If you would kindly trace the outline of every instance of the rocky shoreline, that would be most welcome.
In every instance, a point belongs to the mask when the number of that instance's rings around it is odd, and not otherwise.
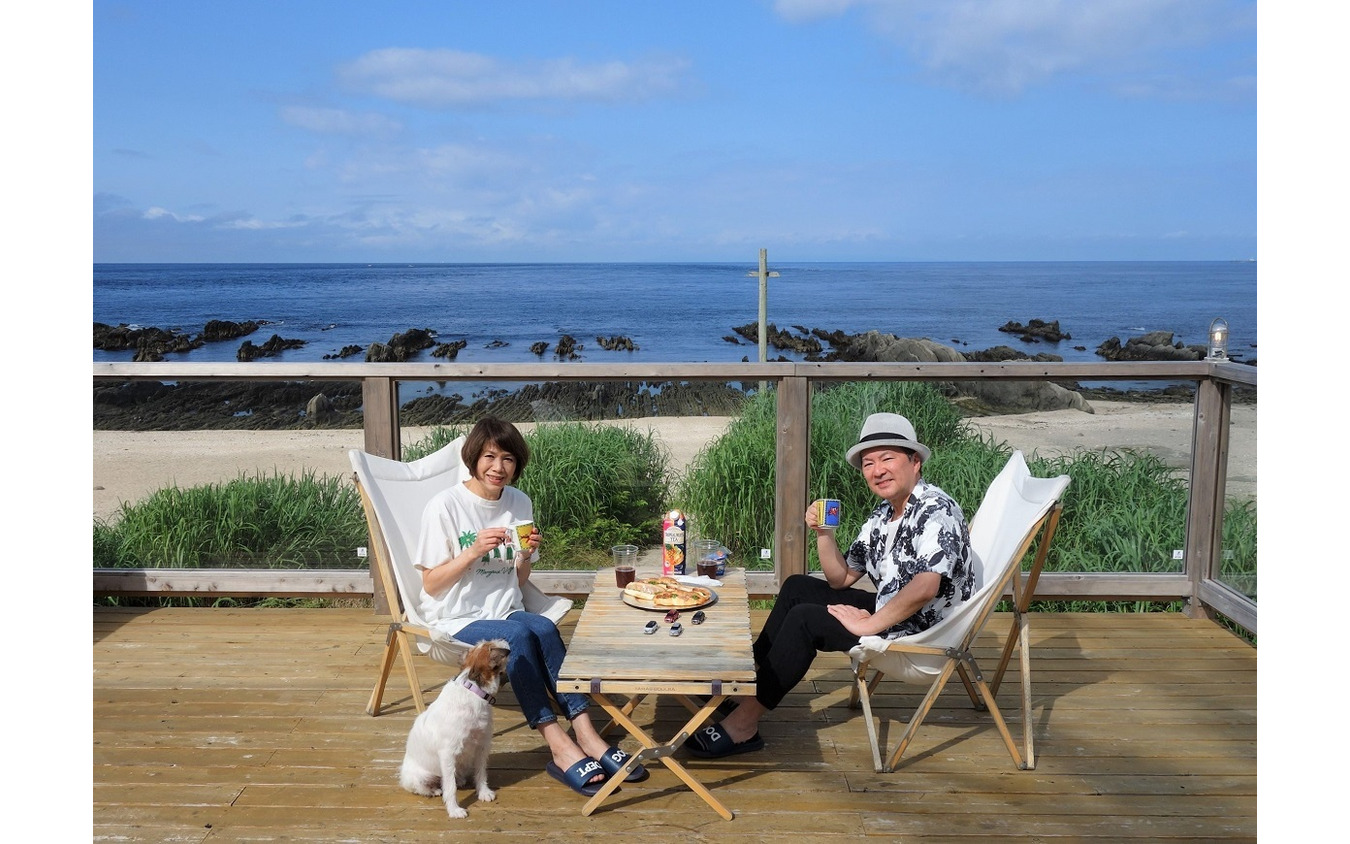
[[[94,430],[161,431],[216,429],[261,430],[362,427],[361,390],[359,382],[162,383],[138,381],[121,383],[99,382],[93,386]],[[416,426],[463,423],[490,411],[511,421],[572,420],[598,421],[628,418],[737,415],[747,393],[729,384],[632,381],[593,383],[561,382],[524,386],[515,390],[491,389],[472,395],[426,395],[406,401],[401,408],[401,424]],[[874,331],[854,335],[799,326],[788,330],[766,325],[769,345],[779,352],[778,361],[790,361],[782,352],[794,353],[809,361],[1062,361],[1060,356],[1043,352],[1032,356],[1005,345],[968,353],[927,339],[902,338]],[[1091,412],[1090,398],[1120,401],[1191,401],[1190,384],[1136,392],[1087,387],[1070,382],[956,382],[936,385],[968,416],[1064,409]],[[135,361],[162,361],[164,353],[189,351],[208,342],[244,338],[236,357],[242,361],[268,357],[296,343],[274,335],[259,345],[246,338],[268,323],[214,320],[196,337],[164,329],[94,324],[94,347],[107,350],[136,350]],[[438,359],[453,361],[463,342],[441,343],[429,329],[408,329],[384,343],[347,347],[342,358],[364,353],[366,361],[407,361],[426,353]],[[1124,341],[1113,336],[1095,351],[1106,360],[1201,360],[1205,354],[1204,346],[1183,346],[1169,332],[1154,332]],[[1027,326],[1010,322],[999,329],[1027,342],[1071,340],[1056,321],[1033,320]],[[575,338],[562,334],[552,354],[560,360],[577,360]],[[595,338],[602,348],[634,349],[629,337]],[[758,343],[757,324],[733,328],[739,336]],[[1254,391],[1238,390],[1238,401],[1254,401]],[[535,343],[534,352],[544,358],[550,345]]]

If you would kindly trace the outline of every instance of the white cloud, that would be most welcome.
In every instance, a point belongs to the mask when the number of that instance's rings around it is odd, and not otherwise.
[[[299,218],[281,221],[265,221],[249,217],[221,221],[213,227],[224,230],[247,230],[258,231],[295,228],[301,228],[307,226],[307,221]]]
[[[344,109],[305,106],[284,106],[279,112],[281,119],[287,124],[321,134],[386,136],[395,134],[402,128],[400,122],[380,114],[352,112]]]
[[[177,222],[199,222],[203,220],[203,217],[196,215],[180,215],[161,207],[153,206],[146,209],[143,214],[144,219],[153,220],[168,219]]]
[[[337,69],[340,80],[351,89],[397,101],[433,108],[482,105],[505,101],[589,101],[604,102],[647,99],[677,91],[689,62],[675,57],[654,57],[632,62],[612,61],[587,64],[568,58],[513,64],[484,55],[447,49],[386,48],[372,51]]]
[[[1167,68],[1170,51],[1191,50],[1248,32],[1253,46],[1251,66],[1236,72],[1242,76],[1255,71],[1255,3],[1250,0],[924,0],[776,0],[775,9],[786,21],[801,22],[843,14],[854,8],[861,10],[869,27],[884,38],[903,47],[927,73],[946,84],[991,94],[1014,94],[1062,75],[1100,76],[1123,93],[1160,92],[1157,86],[1137,82],[1136,75],[1154,79],[1180,73]],[[1180,96],[1231,93],[1235,87],[1249,96],[1254,90],[1221,74],[1212,80],[1176,79]]]

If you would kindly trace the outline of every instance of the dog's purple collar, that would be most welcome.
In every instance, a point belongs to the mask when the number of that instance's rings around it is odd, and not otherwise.
[[[460,683],[467,689],[486,701],[491,705],[495,705],[496,701],[495,696],[489,694],[474,682],[466,677],[461,679]]]

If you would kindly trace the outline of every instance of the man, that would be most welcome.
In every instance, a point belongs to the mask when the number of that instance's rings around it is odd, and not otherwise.
[[[894,638],[931,628],[976,590],[968,527],[959,505],[948,495],[922,478],[922,468],[932,451],[918,440],[910,420],[895,413],[874,413],[863,424],[858,442],[846,453],[846,460],[861,472],[870,489],[881,499],[848,549],[841,552],[833,531],[823,528],[814,502],[805,513],[806,524],[815,534],[824,580],[808,575],[793,575],[784,582],[774,607],[753,647],[758,671],[756,696],[736,698],[736,707],[720,722],[699,731],[685,744],[692,756],[715,758],[762,749],[764,743],[758,732],[759,719],[778,704],[806,674],[819,651],[849,652],[863,636],[877,635]],[[865,574],[871,579],[876,593],[852,587]]]

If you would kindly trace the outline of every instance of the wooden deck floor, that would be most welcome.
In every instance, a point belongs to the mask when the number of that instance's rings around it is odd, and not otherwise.
[[[508,690],[498,705],[490,778],[499,798],[487,805],[460,791],[469,818],[451,822],[440,802],[401,791],[396,774],[414,712],[397,668],[386,698],[394,707],[376,719],[364,713],[385,630],[370,610],[95,609],[93,620],[93,840],[202,842],[307,841],[551,840],[595,836],[679,844],[691,841],[744,842],[804,833],[808,840],[999,841],[1017,838],[1073,840],[1250,841],[1257,837],[1257,662],[1255,650],[1213,623],[1171,615],[1038,614],[1032,621],[1037,768],[1017,772],[986,714],[973,711],[959,685],[947,689],[896,773],[874,773],[861,712],[847,708],[847,663],[843,655],[823,655],[806,682],[762,726],[768,749],[725,760],[688,762],[737,817],[725,822],[658,764],[648,782],[627,786],[590,818],[580,815],[581,799],[544,774],[544,746],[518,713]],[[648,700],[637,713],[665,736],[684,714],[674,702]],[[882,706],[889,716],[905,718],[919,697],[911,688],[890,684]],[[1015,668],[998,696],[1015,733],[1020,729]],[[1000,615],[986,634],[986,662],[1010,619]],[[448,671],[423,659],[427,682],[444,680]]]

